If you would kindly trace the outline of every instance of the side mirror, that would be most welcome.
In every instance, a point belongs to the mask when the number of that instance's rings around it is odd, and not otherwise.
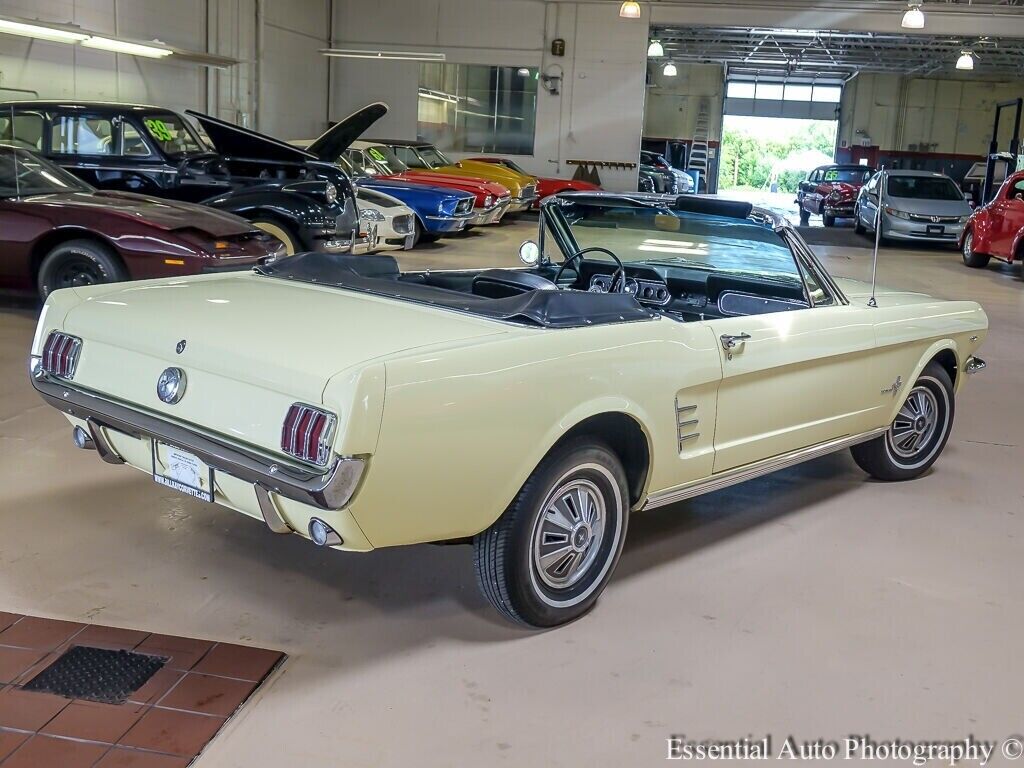
[[[525,264],[531,266],[537,264],[540,258],[540,249],[537,243],[533,241],[527,240],[520,245],[519,252],[519,259]]]

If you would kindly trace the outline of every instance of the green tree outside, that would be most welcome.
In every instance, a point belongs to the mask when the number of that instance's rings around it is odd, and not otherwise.
[[[719,190],[740,188],[765,189],[769,186],[773,169],[799,153],[815,150],[832,158],[834,152],[837,124],[827,121],[787,119],[785,127],[776,118],[765,118],[758,123],[769,121],[777,128],[789,128],[790,130],[774,130],[774,136],[766,136],[753,125],[730,125],[727,117],[723,130],[719,164]],[[795,192],[799,183],[811,168],[780,170],[778,177],[778,189],[782,192]]]

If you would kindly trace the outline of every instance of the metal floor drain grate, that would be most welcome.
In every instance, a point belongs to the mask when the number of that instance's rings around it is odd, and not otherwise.
[[[167,662],[167,658],[119,650],[111,650],[75,645],[24,686],[24,690],[49,693],[73,699],[82,699],[111,704],[120,704],[141,687]]]

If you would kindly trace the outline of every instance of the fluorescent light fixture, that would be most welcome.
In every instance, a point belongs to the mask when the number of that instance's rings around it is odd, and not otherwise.
[[[320,53],[330,57],[387,60],[412,61],[441,62],[446,61],[446,54],[441,52],[421,52],[343,49],[330,48],[326,49],[320,49]]]
[[[79,42],[88,38],[87,34],[4,19],[0,19],[0,33],[9,34],[71,44]]]
[[[967,50],[963,50],[956,63],[956,70],[974,70],[974,59],[971,51]]]
[[[674,63],[670,61],[671,62],[666,63],[662,71],[662,74],[667,77],[673,77],[677,76],[677,69]]]
[[[909,29],[923,29],[925,26],[925,17],[920,7],[921,2],[911,2],[909,7],[902,17],[901,27]]]
[[[662,57],[665,55],[663,46],[660,41],[655,40],[650,43],[647,53],[648,57]]]
[[[631,19],[639,19],[641,16],[641,8],[639,4],[636,0],[626,0],[621,5],[619,11],[620,18]]]
[[[166,48],[129,42],[105,37],[92,36],[82,41],[81,45],[85,47],[138,56],[153,58],[162,58],[172,55],[173,51]]]

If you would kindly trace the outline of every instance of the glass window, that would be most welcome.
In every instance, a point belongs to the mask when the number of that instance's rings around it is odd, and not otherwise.
[[[839,86],[823,86],[817,85],[813,87],[813,95],[812,100],[816,102],[839,103],[841,100],[842,88]]]
[[[858,185],[863,184],[872,172],[870,168],[836,168],[825,171],[825,181],[835,183],[842,183]]]
[[[74,191],[89,191],[90,187],[66,171],[52,163],[26,151],[9,147],[0,147],[0,196],[7,197],[22,196]]]
[[[817,277],[802,261],[798,259],[797,263],[806,286],[813,306],[829,306],[834,304],[834,299],[823,287]]]
[[[134,125],[126,122],[123,127],[122,138],[122,154],[129,156],[149,156],[151,151],[145,139]]]
[[[782,83],[774,83],[760,82],[756,84],[755,99],[782,100],[784,88]]]
[[[727,97],[732,98],[753,99],[755,96],[755,82],[731,81],[727,85]]]
[[[1016,182],[1013,186],[1013,194],[1010,196],[1020,199],[1020,197],[1024,191],[1024,178]]]
[[[444,150],[519,154],[533,154],[535,137],[538,69],[527,67],[425,63],[421,65],[418,104],[418,135]]]
[[[31,112],[29,113],[9,113],[0,117],[0,141],[20,147],[38,151],[43,149],[42,141],[44,129],[44,121],[41,113]]]
[[[373,163],[380,172],[389,175],[393,175],[402,173],[408,170],[410,166],[399,157],[391,148],[381,145],[370,146],[366,151],[366,155],[369,161]],[[415,157],[415,152],[411,154]]]
[[[113,124],[110,118],[79,115],[58,115],[54,118],[51,130],[51,152],[63,154],[110,155],[115,153],[113,130]]]
[[[800,101],[809,102],[812,98],[812,87],[809,85],[804,85],[786,84],[784,91],[784,99],[790,101]]]
[[[417,153],[412,147],[404,146],[395,146],[393,149],[396,157],[407,166],[411,168],[431,168]]]
[[[150,138],[155,141],[162,151],[169,155],[182,155],[207,151],[198,137],[181,116],[171,113],[156,113],[145,115],[142,119],[143,125]]]
[[[887,180],[886,195],[891,197],[930,200],[963,200],[963,194],[951,179],[947,177],[919,176],[889,176]]]

